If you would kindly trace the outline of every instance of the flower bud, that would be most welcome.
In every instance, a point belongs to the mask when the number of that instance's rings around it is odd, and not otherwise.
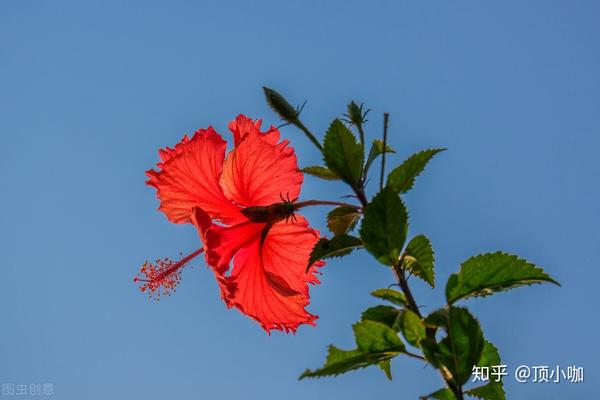
[[[263,88],[267,102],[272,109],[284,120],[289,123],[293,123],[297,122],[298,118],[298,110],[291,105],[284,97],[277,92],[267,87],[263,87]]]
[[[359,105],[353,101],[347,106],[347,114],[344,114],[347,122],[351,124],[356,126],[360,126],[366,122],[366,116],[370,110],[363,111],[363,104]]]

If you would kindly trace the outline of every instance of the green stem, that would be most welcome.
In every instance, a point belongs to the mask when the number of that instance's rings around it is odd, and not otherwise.
[[[365,194],[364,190],[364,186],[361,184],[360,186],[356,186],[352,185],[351,186],[357,197],[360,202],[361,202],[363,211],[368,205],[368,201]]]
[[[350,207],[358,210],[362,210],[360,206],[348,203],[342,202],[322,200],[308,200],[305,201],[294,203],[294,208],[299,209],[308,206],[325,205]]]
[[[362,125],[362,123],[360,123],[356,125],[358,129],[361,143],[364,149],[365,143],[365,136],[364,131]]]
[[[415,313],[419,318],[423,318],[418,306],[411,291],[407,281],[405,271],[403,267],[403,260],[406,254],[404,253],[393,267],[395,274],[396,274],[399,285],[407,300],[407,308]],[[457,400],[464,400],[464,395],[461,386],[455,383],[451,376],[447,376],[440,370],[441,375],[448,386],[453,393]],[[427,328],[426,331],[427,338],[430,340],[436,341],[435,334],[435,329]]]
[[[424,357],[414,353],[412,353],[408,351],[404,351],[405,354],[413,358],[418,359],[422,361],[426,361],[426,359]]]
[[[380,185],[380,190],[384,189],[383,188],[385,173],[385,163],[387,143],[388,128],[389,118],[389,113],[384,113],[384,119],[383,142],[383,149],[381,166]]]
[[[402,256],[398,265],[394,265],[394,269],[396,273],[400,287],[402,291],[406,297],[408,303],[407,307],[416,314],[420,318],[422,318],[422,315],[409,287],[406,278],[404,269],[400,266],[403,258]]]
[[[304,125],[300,120],[296,118],[296,120],[292,122],[295,126],[302,130],[312,143],[318,148],[321,153],[323,152],[323,147],[314,134],[307,128]]]

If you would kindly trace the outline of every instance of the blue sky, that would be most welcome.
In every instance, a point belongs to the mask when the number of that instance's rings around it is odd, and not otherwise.
[[[301,328],[297,335],[265,334],[255,323],[222,305],[213,276],[201,263],[186,272],[176,295],[158,303],[149,302],[130,281],[143,261],[194,250],[199,242],[192,227],[169,224],[157,208],[154,191],[144,185],[144,172],[157,161],[157,148],[176,143],[182,135],[211,124],[224,134],[227,122],[241,112],[277,125],[277,119],[262,100],[262,84],[280,90],[296,103],[308,100],[303,117],[320,134],[352,98],[373,108],[367,131],[371,138],[381,133],[381,112],[391,112],[390,141],[399,153],[389,163],[390,167],[420,148],[449,147],[433,161],[406,200],[411,213],[411,234],[428,233],[437,252],[437,291],[414,281],[416,296],[427,311],[441,304],[444,281],[464,259],[479,252],[501,250],[516,253],[542,266],[564,286],[535,286],[468,303],[511,370],[519,365],[584,366],[585,384],[517,384],[513,377],[506,380],[509,399],[592,399],[600,396],[596,347],[598,260],[600,256],[600,162],[598,156],[600,116],[600,4],[592,1],[415,2],[399,1],[274,1],[238,2],[5,1],[0,4],[0,158],[0,244],[2,263],[0,270],[0,383],[53,382],[57,399],[162,398],[362,399],[382,395],[411,399],[442,386],[435,371],[407,358],[393,362],[394,381],[389,383],[375,367],[337,378],[297,382],[303,369],[322,365],[327,345],[352,346],[351,325],[366,307],[377,303],[367,293],[391,283],[390,272],[363,253],[330,263],[323,269],[322,284],[312,290],[311,311],[319,315],[318,326]],[[345,188],[306,178],[302,198],[340,198]],[[283,128],[283,135],[294,143],[302,166],[319,161],[309,142],[294,129]],[[324,208],[307,212],[312,224],[324,231]]]

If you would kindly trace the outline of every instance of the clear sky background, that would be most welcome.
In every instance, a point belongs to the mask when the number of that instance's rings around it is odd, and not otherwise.
[[[539,285],[468,302],[511,371],[519,365],[584,366],[585,384],[519,384],[510,376],[505,382],[510,399],[597,399],[600,395],[597,306],[600,248],[600,138],[600,3],[592,1],[303,1],[127,1],[15,1],[0,2],[0,321],[0,383],[52,382],[57,399],[160,398],[195,399],[364,399],[379,396],[414,399],[443,385],[437,373],[414,360],[398,358],[393,363],[394,382],[389,382],[373,367],[341,377],[299,382],[297,378],[304,369],[322,365],[328,344],[353,346],[351,325],[365,308],[377,303],[368,292],[392,283],[390,272],[363,252],[326,265],[320,286],[313,288],[310,310],[320,316],[317,327],[302,327],[296,335],[265,334],[257,324],[221,303],[213,274],[200,262],[185,272],[177,295],[155,304],[139,293],[132,281],[142,261],[192,251],[200,244],[193,227],[170,224],[157,208],[154,190],[144,185],[144,171],[156,163],[158,147],[175,144],[184,134],[212,124],[225,135],[227,122],[242,112],[275,125],[279,122],[263,101],[261,86],[265,84],[281,91],[296,104],[308,99],[303,118],[320,135],[352,98],[373,109],[367,131],[371,138],[381,133],[382,111],[391,112],[390,141],[399,153],[390,159],[390,167],[420,148],[449,147],[433,161],[406,199],[411,215],[411,234],[428,233],[437,252],[438,291],[414,281],[415,295],[426,311],[442,304],[445,279],[465,259],[479,252],[501,250],[516,253],[542,266],[564,286]],[[302,198],[336,199],[347,193],[343,186],[306,178]],[[283,135],[294,143],[302,166],[319,162],[308,140],[292,128],[283,128]],[[325,232],[324,207],[307,212],[312,224]]]

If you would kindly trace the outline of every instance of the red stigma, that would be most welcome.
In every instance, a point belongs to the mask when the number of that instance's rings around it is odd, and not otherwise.
[[[156,260],[154,264],[146,260],[140,269],[140,273],[132,280],[136,283],[140,283],[139,288],[141,292],[148,293],[149,298],[159,301],[161,296],[169,296],[176,291],[177,286],[181,280],[181,273],[182,269],[187,263],[198,255],[203,252],[202,248],[176,262],[174,262],[168,258]]]

